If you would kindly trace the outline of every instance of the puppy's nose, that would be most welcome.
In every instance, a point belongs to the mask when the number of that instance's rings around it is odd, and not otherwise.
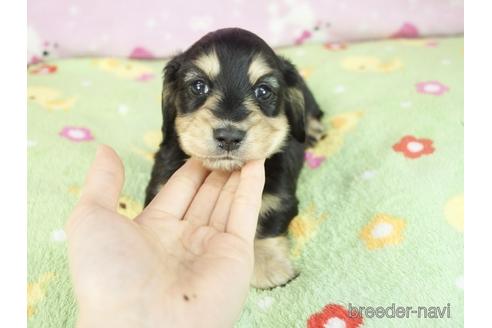
[[[245,135],[245,131],[241,130],[231,127],[222,128],[214,129],[213,135],[218,144],[219,148],[223,149],[227,151],[231,151],[239,148],[240,144],[243,139]]]

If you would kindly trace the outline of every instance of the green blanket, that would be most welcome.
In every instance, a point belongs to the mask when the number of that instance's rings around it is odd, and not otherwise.
[[[355,44],[331,44],[303,46],[279,50],[297,65],[326,114],[325,123],[329,129],[328,137],[305,155],[305,166],[299,181],[300,214],[293,221],[289,230],[293,245],[292,257],[301,275],[287,286],[268,291],[252,290],[237,327],[463,327],[463,38],[426,40],[393,40]],[[122,158],[126,168],[126,183],[120,201],[120,211],[131,218],[140,211],[152,163],[152,156],[160,140],[161,111],[160,102],[162,61],[146,62],[104,58],[60,60],[28,67],[28,321],[30,327],[72,327],[75,321],[76,309],[68,275],[64,223],[78,198],[79,190],[98,143],[105,143],[114,147]],[[348,309],[365,306],[360,316]]]

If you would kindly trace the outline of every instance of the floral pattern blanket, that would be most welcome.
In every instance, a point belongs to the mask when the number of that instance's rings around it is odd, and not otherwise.
[[[323,43],[298,46],[279,50],[297,65],[326,115],[324,122],[329,130],[327,138],[305,153],[305,165],[299,181],[300,214],[291,222],[288,232],[293,245],[291,255],[300,273],[299,277],[284,287],[264,291],[252,289],[237,327],[463,327],[463,38],[392,40],[353,44]],[[161,114],[160,109],[161,73],[164,62],[108,58],[51,60],[28,67],[28,322],[30,327],[74,327],[76,309],[67,268],[65,222],[79,195],[79,190],[98,143],[106,143],[114,147],[123,159],[126,169],[126,183],[120,199],[119,210],[131,219],[140,212],[152,162],[152,156],[160,141]]]

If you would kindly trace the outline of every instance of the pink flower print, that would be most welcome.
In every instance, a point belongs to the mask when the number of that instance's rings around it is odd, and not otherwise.
[[[305,152],[305,156],[304,157],[305,161],[309,168],[314,169],[318,168],[325,160],[326,158],[323,156],[317,156],[314,154],[309,152]]]
[[[42,58],[39,57],[35,55],[30,58],[32,59],[30,59],[28,64],[30,65],[34,65],[42,62],[43,61]]]
[[[419,37],[419,32],[417,28],[414,24],[407,22],[402,25],[398,31],[391,36],[393,38],[415,38]]]
[[[300,45],[304,43],[304,41],[305,41],[311,37],[311,32],[307,30],[304,30],[300,36],[295,39],[294,44],[296,45]]]
[[[449,91],[449,89],[447,86],[443,84],[438,81],[424,81],[416,84],[416,89],[418,93],[425,94],[429,94],[437,96],[440,96],[445,93]]]
[[[142,74],[136,78],[137,81],[144,82],[150,80],[154,78],[154,74],[150,73],[144,73]]]
[[[425,46],[428,47],[433,48],[437,47],[439,43],[437,42],[439,41],[433,40],[428,40],[430,41],[426,42]]]
[[[90,141],[94,139],[94,138],[90,130],[86,128],[82,127],[69,126],[65,126],[59,133],[60,136],[74,142],[81,142]]]
[[[155,58],[153,54],[148,50],[145,48],[141,47],[138,47],[134,48],[129,57],[133,59],[151,59]]]

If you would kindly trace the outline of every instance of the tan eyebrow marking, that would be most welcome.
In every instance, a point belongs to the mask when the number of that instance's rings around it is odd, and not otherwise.
[[[254,85],[257,81],[257,80],[263,76],[272,72],[272,70],[268,65],[262,56],[258,55],[256,55],[251,62],[249,67],[248,70],[248,77],[251,84]]]
[[[200,74],[194,70],[186,72],[184,77],[184,81],[187,82],[194,80],[200,76]]]
[[[276,77],[272,76],[269,76],[265,78],[264,77],[264,81],[268,83],[271,86],[275,88],[277,88],[279,87],[279,83]]]
[[[220,62],[216,52],[214,48],[213,50],[198,57],[197,59],[193,61],[194,65],[195,65],[199,68],[211,79],[215,78],[219,73],[220,71]]]

